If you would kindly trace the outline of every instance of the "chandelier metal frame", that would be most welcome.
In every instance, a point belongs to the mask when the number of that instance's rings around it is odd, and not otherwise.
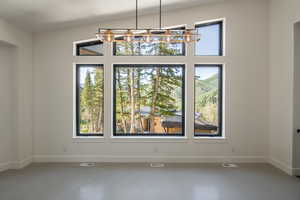
[[[198,41],[200,40],[200,35],[197,31],[197,29],[170,29],[162,28],[162,4],[161,0],[159,0],[159,28],[143,29],[138,28],[138,0],[136,0],[136,14],[135,12],[136,20],[136,25],[135,29],[128,28],[128,29],[101,28],[98,28],[98,32],[96,33],[96,37],[103,42],[145,42],[150,43],[154,42],[163,43],[186,43]]]

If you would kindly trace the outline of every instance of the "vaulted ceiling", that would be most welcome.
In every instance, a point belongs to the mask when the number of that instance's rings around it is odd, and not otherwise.
[[[133,16],[135,13],[135,0],[0,0],[0,17],[5,19],[28,30],[35,31],[40,31],[54,29],[74,25],[79,25],[85,23],[91,23],[105,21],[118,18],[122,15],[127,16]],[[225,0],[162,0],[163,8],[164,11],[179,8],[189,7],[202,4],[224,1]],[[139,0],[139,9],[144,13],[156,12],[159,4],[159,0]]]

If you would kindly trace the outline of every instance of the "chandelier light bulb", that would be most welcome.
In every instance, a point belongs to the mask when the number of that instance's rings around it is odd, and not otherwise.
[[[144,37],[145,39],[144,38],[145,42],[150,43],[151,41],[151,34],[150,30],[147,30],[147,32]]]
[[[128,30],[125,37],[125,41],[127,42],[131,42],[132,40],[133,35],[131,31],[129,30]]]
[[[112,31],[108,29],[109,30],[105,31],[104,36],[104,41],[108,42],[112,42],[113,40],[113,38],[114,36]]]
[[[191,32],[188,30],[184,33],[184,38],[185,42],[191,42],[192,40]]]
[[[170,30],[168,30],[164,33],[165,39],[164,38],[165,42],[166,42],[170,43],[171,41],[171,35],[172,35]]]
[[[152,36],[148,35],[147,34],[145,42],[146,41],[148,43],[152,42],[151,41],[151,37]]]

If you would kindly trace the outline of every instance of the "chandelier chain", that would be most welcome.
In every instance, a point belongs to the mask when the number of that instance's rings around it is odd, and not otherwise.
[[[163,12],[161,11],[162,5],[162,1],[160,0],[159,13],[159,29],[163,28],[162,27],[162,18],[161,13]]]
[[[138,0],[136,0],[136,29],[138,29]]]

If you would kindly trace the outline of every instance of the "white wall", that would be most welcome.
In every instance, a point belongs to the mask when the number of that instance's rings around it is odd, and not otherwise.
[[[300,15],[299,11],[300,3],[298,0],[271,0],[270,3],[270,77],[270,111],[269,115],[270,121],[269,150],[272,163],[291,174],[292,173],[293,151],[293,137],[295,133],[293,125],[293,93],[294,53],[293,45],[294,41],[293,35],[294,31],[294,23],[300,20]]]
[[[34,124],[34,161],[42,162],[61,161],[148,161],[152,160],[197,162],[204,161],[265,161],[268,147],[268,85],[269,81],[268,72],[268,6],[267,1],[256,0],[258,1],[230,1],[226,3],[214,4],[167,13],[164,19],[164,26],[183,24],[193,27],[194,22],[219,18],[226,18],[226,57],[192,57],[193,46],[188,46],[188,54],[187,58],[149,57],[145,58],[139,57],[128,57],[117,58],[110,56],[110,49],[106,49],[106,57],[85,57],[77,58],[72,56],[72,42],[92,38],[97,29],[97,25],[83,26],[77,28],[38,33],[34,35]],[[192,115],[193,106],[190,102],[187,107],[187,131],[188,139],[176,140],[164,139],[158,140],[134,139],[110,139],[111,129],[111,62],[163,62],[167,63],[182,62],[187,64],[187,101],[191,101],[193,94],[193,63],[226,63],[225,70],[225,130],[226,140],[207,139],[197,140],[192,138],[193,114]],[[105,139],[72,139],[73,129],[73,62],[82,63],[105,63],[105,89],[106,101],[105,112]],[[106,23],[113,27],[123,27],[134,26],[133,18]],[[149,27],[157,25],[157,16],[145,16],[139,22]]]
[[[89,63],[93,62],[106,64],[106,75],[110,75],[110,62],[122,62],[132,60],[127,58],[113,58],[109,56],[101,58],[76,58],[72,56],[72,42],[93,37],[96,30],[96,25],[86,26],[47,33],[37,33],[34,38],[34,78],[32,74],[32,39],[31,34],[21,30],[0,19],[0,40],[8,45],[1,44],[0,50],[1,66],[1,92],[8,95],[1,99],[1,124],[0,140],[1,144],[0,169],[25,165],[31,161],[32,146],[34,146],[34,157],[36,161],[51,161],[112,160],[123,161],[121,159],[138,161],[156,159],[183,161],[219,161],[219,159],[245,161],[257,161],[269,156],[272,163],[289,173],[297,166],[293,157],[293,141],[295,125],[293,119],[293,89],[297,89],[293,84],[293,28],[294,23],[300,21],[300,15],[297,9],[300,5],[298,0],[270,0],[270,5],[265,1],[235,1],[182,10],[175,13],[167,13],[165,26],[187,23],[192,28],[192,22],[226,17],[226,56],[221,58],[211,57],[194,57],[190,54],[182,61],[187,63],[189,78],[193,75],[192,69],[193,63],[205,63],[218,62],[226,63],[226,87],[225,112],[226,140],[194,140],[190,137],[186,140],[175,141],[157,140],[143,140],[137,143],[133,140],[113,140],[108,138],[96,141],[72,139],[73,99],[73,71],[72,62]],[[110,104],[109,100],[111,92],[109,83],[110,77],[106,77],[107,100],[106,113],[106,135],[110,134]],[[134,58],[136,62],[173,62],[173,59],[155,58]],[[106,23],[116,27],[126,27],[130,24],[135,25],[131,19]],[[141,19],[141,24],[145,24],[149,27],[154,26],[157,18],[146,16]],[[193,95],[192,83],[188,80],[188,99]],[[34,143],[32,143],[32,108],[34,112]],[[188,120],[188,136],[192,135],[192,121]],[[5,109],[15,111],[14,114],[2,115]],[[13,93],[8,92],[7,87],[14,87]],[[192,106],[187,106],[188,112],[192,110]],[[32,99],[32,85],[35,93]],[[13,85],[6,84],[15,81]],[[14,74],[14,78],[8,79]]]
[[[0,127],[6,127],[9,132],[2,130],[0,134],[4,137],[0,144],[10,145],[8,153],[10,156],[0,161],[0,170],[11,168],[19,168],[31,162],[32,158],[32,81],[32,34],[21,30],[8,23],[4,20],[0,19],[0,39],[1,43],[5,43],[13,47],[13,51],[8,47],[4,47],[1,45],[2,50],[2,54],[5,58],[1,59],[1,77],[4,76],[2,81],[4,85],[1,85],[1,92],[7,93],[7,99],[3,101],[1,100],[4,104],[12,107],[13,108],[6,107],[7,111],[14,111],[11,113],[7,113],[7,118],[5,117],[7,124],[1,122]],[[8,87],[13,87],[11,91],[7,92]],[[4,115],[3,111],[1,108],[1,115]],[[4,65],[2,64],[10,64],[8,65]]]
[[[190,137],[192,133],[192,120],[187,120],[189,139],[173,141],[165,140],[143,140],[137,143],[133,140],[116,140],[107,138],[103,140],[88,140],[72,139],[73,102],[73,62],[89,63],[93,62],[106,64],[106,96],[106,136],[110,134],[110,101],[111,87],[109,83],[110,63],[129,61],[133,58],[113,58],[109,55],[102,58],[76,58],[72,56],[72,42],[93,37],[97,27],[93,25],[45,33],[39,33],[34,35],[34,77],[32,77],[32,39],[31,34],[21,30],[0,19],[0,41],[8,43],[8,46],[1,43],[0,51],[1,65],[1,92],[8,95],[1,99],[1,106],[8,105],[1,109],[0,156],[0,170],[10,167],[22,166],[31,161],[32,149],[36,161],[70,161],[93,160],[99,161],[112,160],[144,161],[158,159],[176,161],[220,161],[220,159],[240,161],[260,161],[269,156],[272,163],[289,173],[297,166],[293,157],[293,141],[295,125],[293,119],[293,89],[297,89],[293,84],[293,43],[294,23],[300,21],[300,14],[297,10],[300,6],[300,2],[296,0],[270,0],[270,5],[265,1],[234,1],[177,11],[173,13],[167,13],[165,25],[187,24],[192,27],[193,22],[226,17],[226,56],[221,58],[213,57],[194,57],[190,54],[183,60],[187,65],[188,76],[191,78],[193,74],[193,63],[204,63],[219,62],[226,63],[226,87],[225,112],[226,140],[194,140]],[[134,58],[135,62],[173,62],[173,58]],[[135,25],[131,18],[121,21],[114,21],[106,24],[117,27],[126,27],[130,24]],[[157,17],[146,16],[141,19],[141,24],[146,24],[150,27],[155,25]],[[188,99],[193,95],[192,81],[188,81]],[[2,109],[13,110],[15,114],[3,115]],[[32,138],[32,108],[34,112],[34,138]],[[10,93],[7,87],[14,87],[14,91]],[[187,106],[187,112],[192,111],[192,106]],[[16,81],[10,86],[6,85],[12,81]],[[32,86],[35,93],[32,99]],[[6,124],[8,118],[13,120]],[[189,52],[194,49],[189,46]],[[12,70],[9,66],[15,66]],[[14,78],[8,79],[14,74]]]

